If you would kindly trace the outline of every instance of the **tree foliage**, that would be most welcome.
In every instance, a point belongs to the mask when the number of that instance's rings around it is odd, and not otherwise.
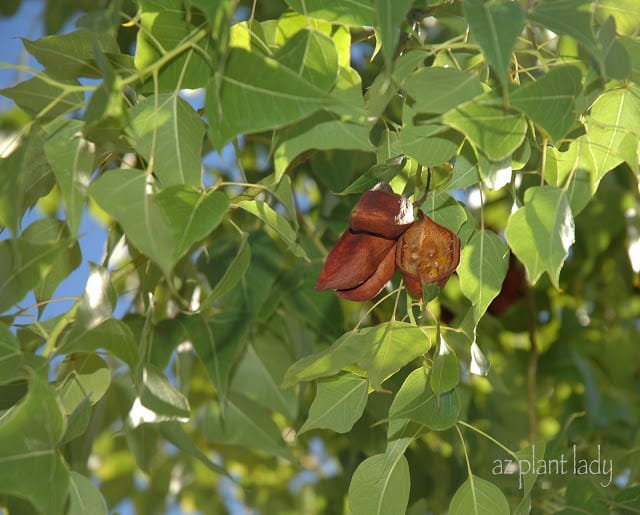
[[[23,45],[41,68],[15,67],[31,77],[1,91],[17,105],[1,117],[4,130],[13,132],[17,147],[0,161],[0,443],[0,502],[12,513],[106,513],[131,501],[138,513],[161,513],[178,504],[185,511],[221,514],[239,503],[266,513],[422,514],[625,513],[640,509],[638,338],[639,334],[640,8],[635,0],[443,1],[233,0],[105,0],[86,10],[88,3],[48,1],[43,15],[49,35]],[[328,251],[346,227],[357,197],[381,180],[414,199],[425,213],[461,239],[460,266],[443,289],[425,285],[422,299],[412,299],[398,276],[371,302],[355,303],[312,289]],[[59,285],[84,261],[80,226],[87,215],[98,218],[108,229],[101,262],[91,264],[85,287],[67,312],[48,318],[44,307],[56,300]],[[11,15],[20,2],[6,2],[0,14]],[[72,31],[58,33],[72,15],[76,15]],[[552,470],[566,458],[568,470]]]

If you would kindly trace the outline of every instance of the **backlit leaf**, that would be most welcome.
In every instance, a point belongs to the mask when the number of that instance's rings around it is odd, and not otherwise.
[[[449,514],[454,515],[509,515],[510,511],[508,502],[504,495],[496,485],[477,476],[471,475],[461,486],[456,492],[451,500],[449,508]]]
[[[318,428],[330,429],[338,433],[348,432],[356,421],[361,417],[367,402],[367,380],[349,373],[317,382],[316,396],[309,410],[309,414],[299,433]]]

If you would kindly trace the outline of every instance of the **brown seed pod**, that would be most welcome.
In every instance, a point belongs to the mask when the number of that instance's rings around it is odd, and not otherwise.
[[[417,288],[417,283],[436,283],[442,288],[449,277],[455,270],[459,264],[460,252],[460,241],[456,234],[435,222],[420,212],[418,220],[399,237],[396,253],[396,263],[405,278],[405,282],[411,294],[418,297],[422,296],[422,287]]]
[[[350,228],[355,232],[366,232],[395,240],[406,230],[413,221],[413,211],[411,202],[404,196],[395,194],[387,183],[380,182],[373,188],[362,195],[355,207],[350,218]]]
[[[324,290],[328,289],[345,290],[356,288],[373,276],[381,263],[396,244],[395,240],[380,237],[365,233],[356,233],[347,228],[328,255],[315,287],[316,290]]]
[[[396,250],[395,243],[386,256],[379,265],[374,274],[359,286],[351,289],[340,289],[335,292],[337,296],[354,301],[366,301],[375,297],[383,288],[386,283],[390,280],[394,273],[396,265],[395,260]]]

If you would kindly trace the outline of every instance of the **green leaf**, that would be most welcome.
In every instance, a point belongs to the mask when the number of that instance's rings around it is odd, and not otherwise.
[[[215,285],[211,291],[201,303],[200,309],[203,310],[209,307],[217,299],[232,291],[245,274],[250,263],[251,259],[251,249],[247,242],[248,240],[247,235],[243,234],[242,239],[238,248],[236,255],[228,266],[224,274]]]
[[[512,158],[510,155],[498,161],[493,161],[488,159],[483,152],[478,151],[477,156],[480,175],[484,184],[491,190],[498,190],[510,183],[513,177]]]
[[[45,380],[32,372],[30,376],[29,392],[18,405],[0,419],[0,493],[17,496],[27,500],[42,514],[58,515],[63,513],[69,484],[69,472],[56,447],[65,430],[65,420],[56,396]]]
[[[245,396],[267,408],[285,415],[291,420],[295,418],[298,400],[295,389],[284,391],[279,386],[288,367],[292,362],[288,347],[278,338],[265,334],[260,339],[256,339],[245,347],[242,357],[236,365],[229,387],[230,390]]]
[[[512,106],[524,113],[547,132],[554,141],[558,141],[562,139],[576,122],[576,115],[574,111],[574,100],[581,90],[581,74],[579,69],[573,66],[562,66],[553,69],[548,73],[535,81],[521,86],[511,93],[510,101]]]
[[[282,439],[280,430],[273,421],[269,413],[251,400],[239,394],[230,394],[226,402],[223,419],[214,404],[210,404],[204,418],[203,433],[206,439],[213,442],[243,446],[253,449],[258,449],[270,455],[292,460],[291,452],[287,447]]]
[[[461,143],[459,135],[438,124],[416,125],[411,121],[404,125],[396,142],[392,143],[391,151],[392,155],[400,153],[405,154],[415,159],[423,166],[435,166],[450,161]],[[412,120],[411,110],[405,106],[405,119]]]
[[[93,515],[107,515],[108,513],[106,502],[97,486],[89,479],[74,471],[70,471],[69,498],[69,506],[65,515],[85,515],[89,513]]]
[[[22,109],[32,117],[50,120],[61,116],[69,112],[81,109],[84,104],[84,96],[80,84],[76,81],[55,81],[42,73],[32,78],[22,82],[13,87],[0,90],[0,94],[10,98]]]
[[[539,278],[545,270],[545,266],[537,247],[535,237],[532,228],[527,220],[525,208],[520,208],[509,216],[505,232],[505,236],[510,248],[524,265],[526,269],[528,282],[533,285],[537,282]]]
[[[316,396],[309,410],[309,415],[298,433],[318,428],[331,430],[338,433],[345,433],[351,430],[354,424],[362,415],[367,402],[368,392],[367,380],[352,374],[344,374],[336,377],[318,381],[317,385]]]
[[[85,327],[81,324],[74,324],[71,329],[64,337],[58,350],[58,354],[68,354],[74,352],[91,352],[101,349],[105,349],[116,357],[125,362],[132,369],[136,368],[140,360],[138,345],[130,328],[122,321],[109,318],[98,325]]]
[[[182,424],[175,422],[162,422],[156,425],[160,434],[179,449],[184,452],[196,458],[200,461],[212,471],[219,474],[227,475],[226,470],[212,461],[207,456],[185,431]]]
[[[539,24],[557,34],[565,34],[575,39],[597,58],[601,59],[601,51],[592,33],[591,22],[593,6],[591,0],[547,0],[536,4],[534,8],[526,14],[529,20]]]
[[[397,156],[381,163],[376,164],[361,175],[338,195],[344,195],[358,193],[362,193],[367,191],[380,182],[389,182],[402,171],[406,163],[406,156]]]
[[[505,112],[502,108],[492,106],[474,101],[463,105],[442,115],[443,122],[462,133],[475,145],[486,154],[488,158],[494,161],[499,161],[514,152],[522,143],[526,133],[526,122],[523,116]]]
[[[88,187],[94,167],[94,145],[83,138],[82,131],[84,124],[77,120],[66,120],[48,139],[44,146],[46,154],[61,192],[70,229],[72,235],[77,236],[80,225]]]
[[[375,0],[375,7],[377,15],[377,25],[379,30],[381,47],[388,70],[392,68],[396,48],[402,24],[413,2],[412,0],[396,0],[392,2],[385,0]]]
[[[325,150],[338,149],[370,151],[375,149],[369,140],[370,126],[341,120],[335,115],[325,112],[319,112],[296,124],[284,128],[278,131],[274,144],[275,148],[274,154],[275,180],[279,181],[296,157],[308,150]]]
[[[0,241],[0,286],[0,312],[5,311],[23,299],[26,294],[40,283],[47,275],[65,247],[65,242],[54,242],[38,244],[32,243],[24,238],[12,240],[4,240]]]
[[[201,185],[201,150],[205,129],[202,120],[189,104],[174,93],[150,97],[136,104],[130,112],[130,122],[127,133],[137,151],[149,162],[153,159],[153,171],[159,178],[163,186],[182,184],[197,186]]]
[[[638,137],[640,133],[640,90],[635,87],[626,87],[608,91],[599,96],[593,104],[586,126],[587,130],[587,136],[596,167],[594,178],[594,191],[601,179],[606,173],[625,160],[632,162],[637,160]]]
[[[414,111],[421,113],[434,113],[439,114],[444,113],[478,96],[483,93],[482,85],[477,75],[451,68],[435,67],[428,67],[419,69],[407,76],[403,83],[403,89],[415,100]]]
[[[16,338],[5,324],[0,323],[0,384],[5,384],[11,382],[24,376],[24,372],[20,370],[23,360],[23,356]]]
[[[496,234],[488,230],[483,230],[475,233],[471,239],[464,247],[461,252],[458,274],[460,278],[460,286],[463,293],[472,303],[474,308],[474,317],[477,322],[486,311],[490,303],[500,292],[508,267],[509,257],[507,246]]]
[[[161,268],[165,275],[169,276],[174,264],[174,250],[173,231],[160,206],[155,202],[153,192],[153,179],[145,171],[134,169],[121,169],[108,171],[91,184],[89,192],[99,205],[121,225],[127,237],[137,248],[156,262]]]
[[[456,492],[451,500],[449,511],[449,515],[510,515],[509,505],[506,498],[499,488],[492,483],[474,475],[470,475],[469,477]]]
[[[461,406],[457,391],[453,389],[441,394],[435,394],[429,384],[428,374],[424,368],[420,367],[409,374],[395,397],[389,410],[388,439],[396,438],[401,434],[408,419],[435,431],[441,431],[449,428],[456,422],[460,414]]]
[[[20,146],[10,155],[0,160],[0,225],[9,228],[13,235],[18,234],[21,219],[26,209],[32,207],[39,198],[47,194],[53,186],[55,181],[43,148],[45,137],[44,131],[38,125],[34,125]]]
[[[518,257],[528,269],[530,281],[535,282],[541,269],[547,271],[555,287],[559,288],[559,274],[570,247],[574,241],[574,222],[569,203],[563,191],[549,186],[528,188],[525,193],[524,206],[511,215],[505,231],[505,235],[509,244]],[[524,211],[524,221],[521,217],[512,222],[515,214],[522,210]],[[519,231],[523,224],[528,225],[530,233]],[[533,236],[533,241],[524,241],[528,236]],[[531,271],[538,274],[532,276]]]
[[[355,364],[368,373],[373,388],[380,389],[383,381],[413,359],[427,351],[431,344],[429,338],[420,328],[401,322],[392,321],[375,326],[349,332],[340,337],[332,346],[318,353],[301,359],[288,369],[282,384],[286,387],[299,382],[335,375],[348,366]]]
[[[625,80],[631,75],[631,58],[627,50],[618,39],[616,32],[616,25],[613,17],[609,17],[601,26],[597,35],[598,41],[603,50],[603,60],[604,74],[609,78],[620,80]]]
[[[174,419],[188,419],[190,415],[190,409],[188,400],[172,385],[162,372],[152,365],[147,364],[142,372],[142,381],[140,394],[140,400],[143,406],[151,410],[156,414]]]
[[[519,4],[514,2],[504,0],[500,1],[486,2],[482,0],[463,0],[463,12],[468,23],[472,37],[477,41],[487,61],[493,68],[503,87],[503,91],[507,92],[509,66],[513,49],[518,36],[522,33],[524,26],[524,14]]]
[[[476,342],[474,341],[471,345],[470,349],[471,359],[469,369],[470,373],[477,375],[483,376],[487,375],[490,369],[490,363]]]
[[[430,191],[425,201],[419,206],[422,211],[434,221],[439,224],[447,228],[456,234],[458,231],[467,220],[467,214],[463,206],[451,196],[447,193],[443,191]]]
[[[338,74],[338,54],[333,40],[327,35],[317,30],[303,28],[286,41],[284,45],[277,50],[273,57],[278,61],[292,70],[302,79],[323,91],[328,92],[335,84]]]
[[[61,401],[67,414],[72,413],[84,399],[88,398],[91,405],[96,404],[108,390],[111,380],[111,370],[105,361],[96,354],[79,355],[75,354],[66,358],[59,368],[57,374],[57,387]]]
[[[311,18],[325,20],[334,23],[355,26],[364,26],[362,25],[374,26],[376,19],[376,12],[369,1],[365,0],[353,0],[346,2],[339,0],[285,0],[286,4],[297,12]]]
[[[465,143],[460,153],[456,157],[451,180],[446,185],[447,190],[464,189],[476,184],[479,179],[479,167],[478,160],[473,150],[469,144]]]
[[[216,79],[207,87],[206,108],[211,126],[210,137],[215,148],[220,149],[236,135],[280,127],[297,121],[322,108],[331,106],[334,102],[328,94],[303,78],[286,66],[271,58],[237,48],[231,48],[229,54],[224,75]],[[215,80],[219,80],[219,90],[216,85]]]
[[[184,50],[158,70],[158,85],[161,91],[176,91],[183,88],[193,89],[204,87],[211,71],[210,64],[206,56],[213,54],[211,46],[212,41],[190,23],[191,13],[186,13],[182,0],[139,0],[141,29],[137,32],[134,63],[137,70],[144,71],[152,67],[170,52],[180,48]],[[194,36],[200,38],[193,45]],[[193,43],[188,45],[190,37]]]
[[[441,334],[438,353],[434,359],[430,377],[430,384],[432,391],[436,394],[440,394],[453,389],[459,383],[460,369],[457,356],[453,350],[446,342]]]
[[[544,177],[550,185],[564,189],[570,203],[573,215],[576,216],[588,203],[594,193],[591,177],[596,168],[592,151],[585,136],[581,136],[570,143],[568,148],[562,152],[553,147],[547,147],[547,156],[545,164]]]
[[[46,303],[37,307],[40,314],[58,286],[68,275],[80,265],[81,257],[79,246],[74,240],[70,239],[68,226],[64,222],[51,218],[45,218],[34,221],[22,234],[22,239],[29,244],[40,245],[47,243],[59,245],[59,251],[50,263],[45,259],[43,274],[34,289],[35,300]]]
[[[595,19],[601,24],[605,22],[610,16],[614,18],[616,28],[618,33],[629,36],[636,34],[640,31],[640,5],[634,0],[599,0],[595,6]]]
[[[237,202],[237,206],[252,214],[261,220],[269,227],[274,230],[287,245],[292,253],[297,257],[308,259],[304,250],[296,241],[296,233],[287,220],[279,214],[265,202],[260,200],[244,200]]]
[[[37,59],[40,64],[45,68],[50,76],[60,79],[75,79],[80,77],[101,78],[101,71],[95,63],[95,56],[96,52],[103,54],[120,54],[120,50],[116,41],[112,35],[106,32],[96,32],[84,29],[80,29],[68,34],[46,36],[35,41],[24,39],[22,40],[26,50]]]
[[[353,515],[381,515],[405,513],[408,504],[410,488],[410,479],[409,466],[403,453],[396,456],[385,454],[379,454],[370,457],[359,464],[352,477],[348,495],[350,508]]]
[[[230,204],[227,195],[221,191],[211,191],[203,193],[191,187],[179,185],[163,189],[155,195],[154,199],[165,215],[166,219],[170,221],[170,228],[173,234],[174,248],[173,260],[176,262],[187,253],[194,243],[199,242],[212,232],[220,223],[227,212]]]

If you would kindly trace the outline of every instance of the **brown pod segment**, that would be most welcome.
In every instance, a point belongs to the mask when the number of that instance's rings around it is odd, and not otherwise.
[[[422,286],[418,289],[417,282],[436,283],[442,288],[449,277],[455,270],[459,264],[460,252],[460,241],[456,234],[435,222],[419,211],[419,219],[399,237],[396,254],[396,264],[403,274],[408,289],[415,296],[420,297],[422,293]]]
[[[385,285],[392,277],[395,271],[396,263],[395,265],[396,248],[394,244],[380,264],[372,276],[359,286],[351,289],[340,289],[335,292],[337,296],[354,301],[366,301],[371,299],[378,295]]]
[[[315,286],[316,290],[336,289],[341,290],[348,290],[359,286],[372,277],[391,249],[396,246],[396,241],[364,233],[356,233],[347,228],[329,254]]]
[[[355,207],[350,218],[350,228],[356,232],[366,232],[386,238],[396,239],[406,230],[413,221],[413,211],[411,202],[404,196],[395,194],[387,183],[380,182],[373,188],[362,195]]]

